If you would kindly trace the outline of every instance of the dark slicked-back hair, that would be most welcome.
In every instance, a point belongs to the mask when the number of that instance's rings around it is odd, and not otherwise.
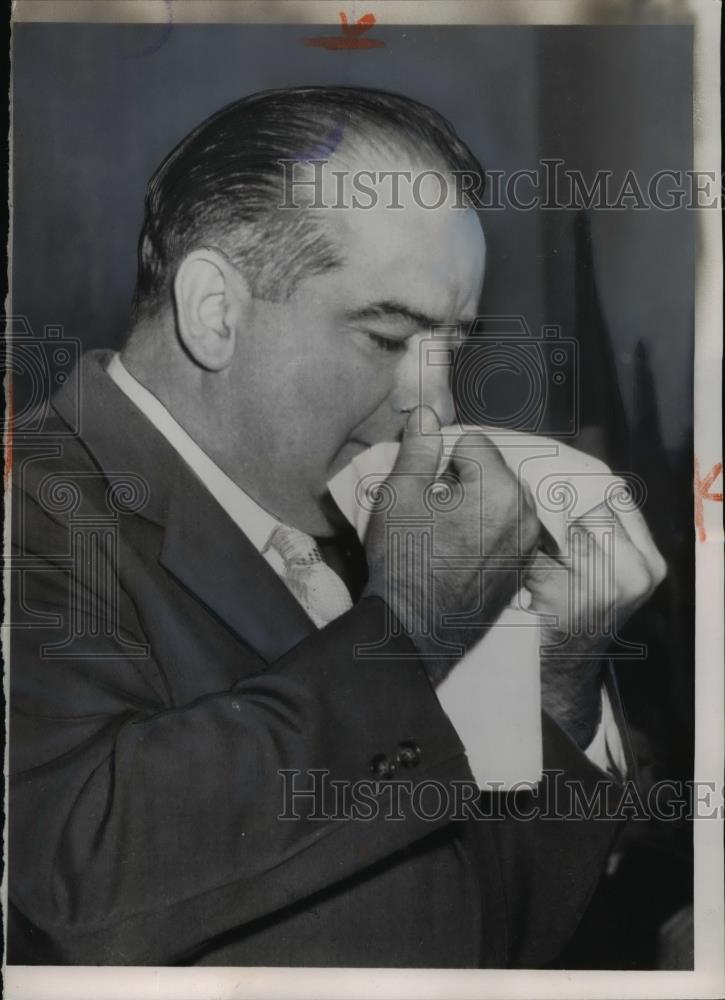
[[[443,116],[412,99],[371,89],[336,87],[305,87],[262,92],[230,104],[200,124],[170,152],[153,175],[147,187],[144,222],[139,243],[137,284],[134,299],[135,318],[154,313],[170,303],[172,279],[183,257],[197,246],[212,246],[222,251],[236,265],[244,268],[255,296],[280,301],[288,296],[302,277],[323,272],[341,263],[341,250],[327,238],[316,214],[300,209],[280,209],[284,193],[284,172],[280,161],[300,162],[317,158],[328,159],[341,142],[377,144],[407,154],[413,163],[427,159],[447,170],[476,175],[484,184],[481,164]]]

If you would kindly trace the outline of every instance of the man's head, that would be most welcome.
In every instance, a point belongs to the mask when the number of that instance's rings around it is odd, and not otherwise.
[[[258,94],[225,108],[194,130],[163,162],[149,184],[134,307],[136,322],[123,359],[161,398],[205,450],[259,502],[286,521],[318,535],[329,531],[324,483],[366,445],[398,438],[409,410],[422,401],[434,407],[443,423],[453,417],[447,368],[424,380],[430,396],[420,400],[419,349],[432,324],[462,323],[476,315],[486,251],[477,216],[464,200],[453,174],[482,178],[481,166],[440,115],[408,99],[375,91],[346,88],[303,88]],[[319,187],[299,185],[302,197],[289,198],[289,180],[317,177],[313,161],[325,160],[321,204]],[[377,197],[351,197],[359,171],[373,171],[378,181]],[[387,171],[407,171],[394,199]]]

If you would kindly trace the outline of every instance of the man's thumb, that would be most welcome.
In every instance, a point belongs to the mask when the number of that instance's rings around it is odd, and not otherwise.
[[[424,405],[411,410],[393,472],[406,474],[415,473],[433,477],[437,474],[442,450],[442,438],[440,432],[440,423],[434,409]]]

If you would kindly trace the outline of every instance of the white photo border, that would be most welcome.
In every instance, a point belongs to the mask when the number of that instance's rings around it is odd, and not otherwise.
[[[695,969],[675,972],[385,969],[203,968],[4,966],[5,995],[11,1000],[125,1000],[131,997],[193,1000],[288,998],[415,998],[553,998],[719,998],[725,994],[725,935],[723,819],[694,819],[695,875]],[[574,25],[682,24],[694,26],[693,132],[695,172],[721,171],[720,128],[720,4],[714,0],[370,0],[363,5],[381,24]],[[707,541],[696,541],[696,693],[695,781],[718,783],[712,803],[723,817],[722,785],[725,756],[725,684],[723,676],[723,533],[721,504],[704,502],[703,515]],[[12,22],[164,23],[261,23],[338,24],[338,10],[353,6],[343,0],[73,0],[14,0]],[[704,473],[721,461],[722,243],[720,211],[696,209],[694,452]],[[7,865],[2,890],[3,910],[7,912]],[[8,663],[9,639],[3,626],[3,652]],[[9,512],[6,504],[5,548],[9,541]]]

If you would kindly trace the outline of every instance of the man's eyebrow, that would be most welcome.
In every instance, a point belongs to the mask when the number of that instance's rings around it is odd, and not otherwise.
[[[471,322],[461,319],[452,323],[440,317],[433,317],[395,301],[386,300],[350,311],[348,315],[351,320],[366,320],[384,318],[398,319],[421,328],[427,329],[443,326],[466,326]]]

